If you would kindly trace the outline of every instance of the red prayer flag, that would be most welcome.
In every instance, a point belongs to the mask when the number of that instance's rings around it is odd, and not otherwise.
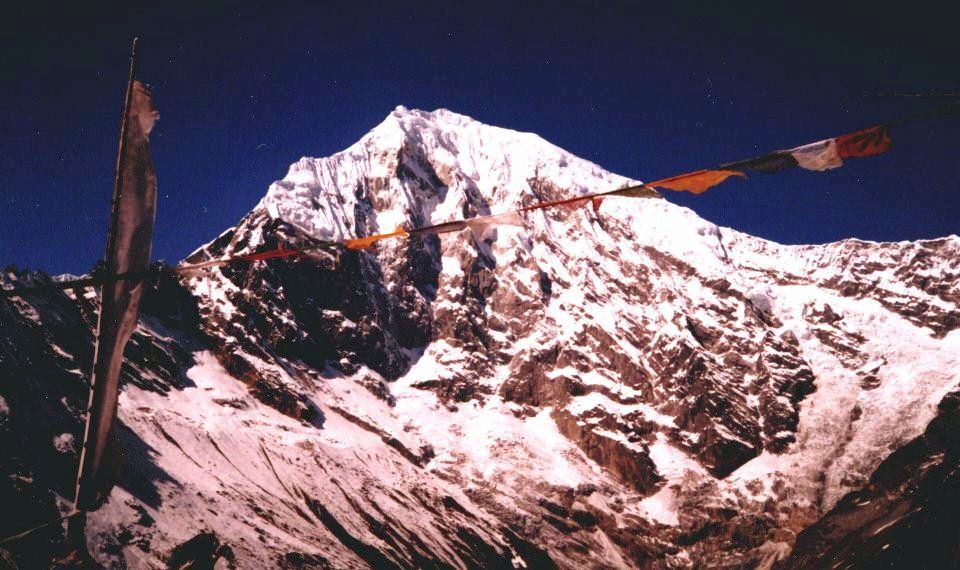
[[[870,156],[887,152],[891,147],[892,143],[887,126],[879,126],[836,137],[836,142],[838,153],[841,159]]]

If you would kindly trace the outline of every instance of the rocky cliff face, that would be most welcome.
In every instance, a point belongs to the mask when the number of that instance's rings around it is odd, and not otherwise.
[[[955,567],[960,559],[960,392],[954,390],[942,400],[937,415],[922,435],[900,448],[883,461],[864,487],[847,495],[823,518],[800,534],[793,551],[781,567],[790,568],[835,567],[946,568]]]
[[[147,566],[194,557],[247,567],[459,566],[610,567],[768,566],[790,554],[797,535],[861,487],[891,453],[923,433],[944,397],[960,383],[960,238],[883,245],[852,240],[823,246],[783,246],[719,227],[663,200],[611,198],[599,209],[533,211],[516,227],[382,243],[370,252],[321,252],[293,261],[238,265],[154,284],[129,359],[121,407],[128,466],[108,505],[89,518],[90,551],[105,565]],[[510,210],[523,205],[631,183],[531,135],[490,127],[445,110],[427,113],[399,108],[358,143],[331,158],[299,160],[240,223],[191,255],[191,260],[376,232]],[[17,497],[33,521],[49,515],[69,497],[78,441],[95,299],[49,295],[1,301],[0,435],[4,449],[25,450],[5,457],[6,496]],[[6,280],[44,278],[8,270]],[[30,521],[5,517],[4,531]],[[793,561],[811,549],[803,538]]]

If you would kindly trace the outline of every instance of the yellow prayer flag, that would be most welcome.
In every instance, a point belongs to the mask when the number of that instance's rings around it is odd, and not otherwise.
[[[382,234],[378,234],[371,236],[360,238],[348,239],[343,242],[347,248],[355,250],[362,250],[367,249],[376,243],[381,240],[402,236],[407,236],[408,232],[403,227],[398,227],[394,232]]]

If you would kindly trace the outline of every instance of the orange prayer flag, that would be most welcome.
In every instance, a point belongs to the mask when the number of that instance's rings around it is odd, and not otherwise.
[[[382,234],[378,234],[371,236],[361,238],[349,239],[343,242],[347,248],[355,250],[362,250],[367,249],[379,241],[390,238],[409,235],[408,233],[403,227],[398,227],[394,232]]]
[[[741,172],[729,170],[700,170],[694,172],[655,181],[648,184],[648,186],[655,186],[677,191],[687,191],[696,194],[700,194],[712,187],[721,183],[731,176],[735,176],[746,178],[745,174]]]
[[[836,142],[838,154],[842,160],[851,157],[863,157],[885,153],[890,149],[892,144],[888,128],[884,126],[878,126],[869,129],[865,129],[837,137]]]

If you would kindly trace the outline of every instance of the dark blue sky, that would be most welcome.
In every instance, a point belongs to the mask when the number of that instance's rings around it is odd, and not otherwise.
[[[59,272],[85,272],[103,253],[130,39],[141,35],[140,78],[152,85],[162,117],[151,139],[161,192],[153,258],[174,262],[240,219],[299,156],[326,156],[353,143],[398,105],[431,110],[442,106],[491,124],[538,133],[552,142],[619,174],[649,180],[831,136],[953,101],[948,99],[876,97],[883,93],[960,91],[959,9],[929,8],[913,2],[892,10],[869,6],[793,2],[779,7],[757,3],[733,8],[708,2],[651,6],[550,2],[464,8],[445,2],[261,4],[207,6],[151,2],[147,8],[91,7],[77,1],[70,7],[8,7],[2,22],[0,120],[0,263]],[[824,242],[850,237],[879,240],[918,239],[960,232],[960,118],[896,129],[892,151],[824,174],[798,170],[727,183],[699,197],[672,193],[668,198],[717,223],[786,243]]]

